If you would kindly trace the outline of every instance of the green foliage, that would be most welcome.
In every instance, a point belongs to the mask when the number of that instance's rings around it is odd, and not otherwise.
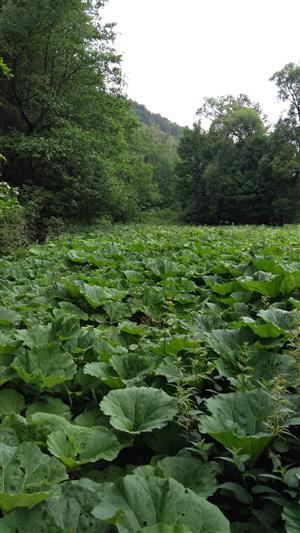
[[[9,253],[26,242],[25,220],[24,209],[20,204],[18,198],[19,192],[17,188],[12,188],[5,182],[0,182],[0,256]]]
[[[130,105],[122,95],[122,80],[118,57],[113,48],[114,33],[112,24],[101,24],[100,10],[104,2],[93,2],[89,0],[52,1],[44,0],[38,3],[33,0],[3,0],[0,8],[1,24],[0,51],[6,63],[13,71],[14,75],[1,83],[0,96],[3,103],[3,111],[0,121],[1,146],[6,155],[7,163],[3,169],[3,177],[10,185],[21,187],[22,201],[27,207],[27,216],[33,238],[43,239],[48,232],[48,221],[51,217],[57,220],[78,220],[89,223],[98,217],[108,214],[116,220],[123,221],[136,217],[139,210],[157,202],[157,189],[152,179],[152,170],[129,151],[128,143],[136,121]]]
[[[124,390],[111,391],[101,403],[100,408],[105,414],[111,417],[110,420],[112,426],[119,430],[132,434],[151,431],[154,429],[163,427],[174,418],[177,412],[177,405],[175,400],[162,391],[147,387],[131,387]]]
[[[67,476],[64,467],[55,459],[49,457],[41,452],[38,447],[31,443],[27,442],[17,447],[13,447],[0,443],[1,467],[1,472],[0,507],[4,512],[8,512],[17,507],[30,507],[35,505],[48,498],[56,484],[61,481],[65,480]]]
[[[54,456],[59,458],[64,464],[70,468],[78,467],[83,464],[99,461],[101,458],[110,461],[116,458],[121,448],[117,439],[113,433],[109,429],[102,427],[89,428],[69,425],[64,431],[57,431],[50,434],[47,441],[48,449]]]
[[[299,228],[234,227],[118,226],[107,224],[90,233],[64,235],[42,245],[31,245],[18,263],[9,257],[0,260],[0,441],[2,481],[0,531],[28,533],[107,532],[114,528],[121,532],[170,533],[243,531],[274,532],[297,529],[300,479],[298,463],[300,414],[298,338],[299,316]]]
[[[179,143],[178,192],[181,203],[183,217],[187,222],[212,224],[229,223],[279,223],[294,222],[299,219],[299,148],[296,143],[298,129],[293,124],[291,110],[287,119],[279,121],[273,132],[269,133],[264,123],[264,117],[258,105],[252,103],[247,96],[241,95],[236,98],[230,96],[218,98],[207,98],[198,113],[198,117],[210,120],[208,132],[203,129],[200,122],[195,124],[193,130],[186,129]],[[283,81],[275,76],[280,88]],[[296,103],[292,105],[295,114]],[[295,67],[294,82],[297,76]]]
[[[245,392],[237,392],[223,395],[219,394],[217,397],[207,400],[207,407],[211,414],[209,415],[203,415],[200,419],[200,431],[207,433],[220,442],[228,449],[238,455],[243,456],[243,460],[248,460],[255,461],[264,448],[269,444],[273,437],[266,426],[265,422],[272,409],[271,398],[261,389]]]
[[[107,492],[99,505],[94,508],[93,515],[110,523],[116,524],[120,533],[135,533],[144,527],[162,523],[170,525],[185,525],[190,531],[207,533],[211,531],[218,533],[229,533],[229,523],[216,506],[208,502],[172,479],[162,479],[154,476],[150,477],[135,476],[127,476],[122,480],[118,482]]]
[[[150,112],[145,106],[136,102],[131,101],[131,105],[139,120],[143,124],[150,126],[157,126],[160,130],[166,134],[175,138],[179,139],[184,129],[175,123],[168,120],[167,118],[163,117],[159,114]]]

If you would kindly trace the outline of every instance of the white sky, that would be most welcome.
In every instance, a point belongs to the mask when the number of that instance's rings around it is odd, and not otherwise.
[[[272,122],[277,120],[284,104],[277,104],[277,92],[273,83],[268,81],[272,74],[289,62],[300,62],[300,0],[109,0],[102,12],[104,22],[117,22],[117,33],[116,47],[123,57],[123,70],[127,84],[126,92],[129,97],[146,106],[150,111],[158,113],[181,125],[192,125],[196,112],[205,96],[246,93],[251,99],[260,103]]]

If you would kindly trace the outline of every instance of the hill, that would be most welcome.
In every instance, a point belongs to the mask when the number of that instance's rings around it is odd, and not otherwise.
[[[131,101],[133,109],[139,119],[143,124],[148,125],[155,125],[159,127],[163,132],[174,137],[178,139],[182,134],[184,128],[157,113],[153,113],[148,110],[145,106],[134,101]]]

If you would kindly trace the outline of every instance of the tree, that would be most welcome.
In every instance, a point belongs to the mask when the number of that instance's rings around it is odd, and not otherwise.
[[[178,144],[176,139],[172,136],[165,133],[157,126],[153,124],[149,125],[141,124],[136,130],[133,135],[130,144],[132,153],[142,160],[145,165],[152,169],[152,173],[153,181],[156,185],[159,195],[156,195],[155,202],[162,207],[169,207],[173,206],[176,200],[175,196],[176,186],[176,165],[178,160],[177,151]]]
[[[178,182],[177,190],[183,212],[183,217],[186,221],[198,223],[206,223],[209,219],[207,214],[209,199],[204,173],[207,165],[210,159],[211,150],[209,138],[202,126],[200,121],[194,123],[193,129],[186,128],[179,142],[178,153],[180,159],[177,166]]]
[[[298,129],[300,125],[300,66],[293,63],[289,63],[284,67],[273,75],[270,80],[275,82],[278,88],[278,98],[283,101],[289,103],[288,120],[292,126]],[[300,143],[300,139],[298,139],[298,143]]]
[[[210,118],[211,122],[208,132],[204,131],[199,123],[195,124],[193,131],[186,131],[179,145],[179,154],[181,158],[179,169],[181,193],[186,220],[196,222],[215,224],[232,222],[237,223],[252,223],[265,221],[265,211],[264,207],[266,191],[263,178],[259,168],[259,162],[264,152],[267,143],[266,130],[261,117],[261,113],[257,105],[251,105],[249,98],[241,94],[237,99],[231,96],[223,97],[216,99],[206,99],[203,107],[198,112],[199,116]]]
[[[128,140],[136,122],[128,104],[122,94],[122,79],[119,64],[119,57],[113,50],[113,25],[103,25],[99,16],[99,10],[105,2],[88,0],[2,0],[0,7],[1,23],[0,50],[5,62],[13,71],[14,77],[1,83],[0,91],[1,103],[5,106],[0,121],[1,144],[7,155],[8,163],[4,170],[4,177],[11,185],[25,187],[27,200],[31,192],[36,200],[29,205],[38,205],[39,218],[58,216],[65,218],[75,218],[88,221],[99,215],[107,213],[118,216],[118,210],[126,211],[126,195],[118,199],[118,203],[114,203],[116,189],[126,187],[127,176],[119,170],[128,151]]]

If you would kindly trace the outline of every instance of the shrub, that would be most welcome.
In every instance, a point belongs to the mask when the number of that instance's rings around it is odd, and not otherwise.
[[[25,220],[24,209],[18,201],[18,190],[9,186],[6,182],[0,182],[0,255],[8,254],[25,243],[26,239],[25,234]]]

